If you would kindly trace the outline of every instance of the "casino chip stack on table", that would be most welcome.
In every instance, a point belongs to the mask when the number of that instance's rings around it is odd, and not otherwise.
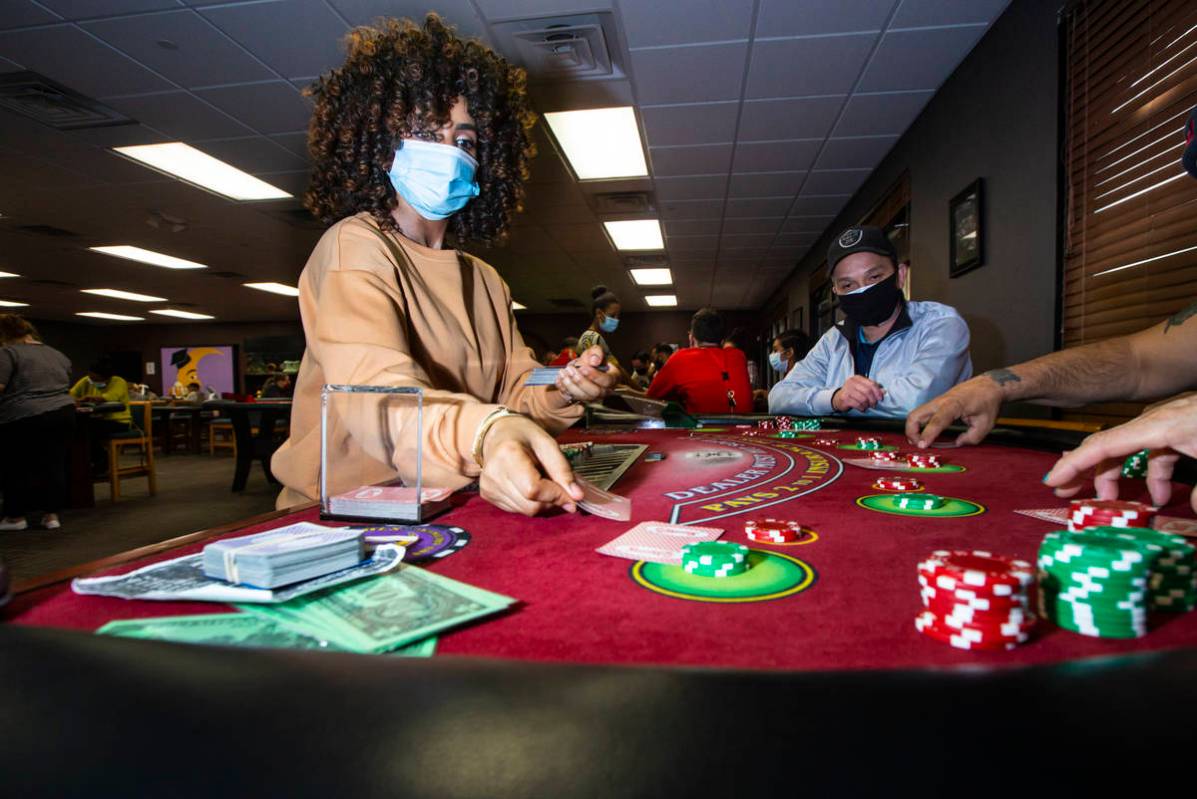
[[[893,475],[891,476],[884,476],[877,478],[872,485],[874,489],[902,492],[915,492],[919,491],[923,488],[923,484],[917,479],[911,476],[905,475]]]
[[[722,578],[738,575],[747,571],[749,549],[744,545],[726,541],[709,541],[687,544],[682,549],[682,567],[688,573],[703,577]]]
[[[762,519],[750,520],[745,523],[745,533],[749,540],[758,543],[786,544],[796,542],[804,535],[801,525],[797,522],[770,518]]]
[[[938,456],[934,454],[921,452],[913,452],[906,455],[906,460],[909,466],[913,468],[938,468],[942,465]]]
[[[924,609],[915,619],[915,629],[927,636],[956,648],[972,650],[1009,650],[1029,640],[1036,618],[1029,609],[1029,589],[1036,577],[1031,563],[980,551],[936,551],[918,565],[918,577]]]

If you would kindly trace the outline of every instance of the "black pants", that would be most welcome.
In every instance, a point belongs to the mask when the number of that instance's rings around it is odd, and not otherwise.
[[[67,463],[76,413],[73,403],[50,412],[0,425],[0,485],[3,491],[3,516],[9,518],[24,517],[30,510],[40,510],[46,513],[57,513],[65,501]]]
[[[108,457],[108,443],[114,434],[128,432],[132,426],[127,422],[104,419],[88,418],[85,423],[89,425],[88,431],[90,443],[90,457],[93,474],[98,475],[106,474],[109,468]]]

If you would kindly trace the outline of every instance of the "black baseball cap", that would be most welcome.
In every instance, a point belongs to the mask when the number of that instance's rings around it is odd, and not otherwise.
[[[1185,124],[1186,146],[1182,156],[1182,164],[1190,175],[1197,178],[1197,108],[1194,108]]]
[[[846,229],[834,240],[829,248],[827,257],[830,271],[834,271],[838,262],[849,255],[860,252],[869,252],[889,257],[897,266],[898,258],[897,250],[881,228],[872,226],[861,226]]]

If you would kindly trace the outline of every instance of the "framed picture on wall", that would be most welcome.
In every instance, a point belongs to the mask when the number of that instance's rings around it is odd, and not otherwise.
[[[983,202],[983,180],[979,178],[951,199],[949,206],[949,274],[952,279],[983,265],[984,261]]]

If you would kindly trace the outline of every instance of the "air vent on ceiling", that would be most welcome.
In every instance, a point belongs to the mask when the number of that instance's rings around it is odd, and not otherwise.
[[[601,214],[629,214],[646,213],[654,210],[654,205],[649,194],[645,192],[617,192],[613,193],[604,193],[592,195],[592,207],[595,212]]]
[[[567,309],[573,309],[584,308],[586,307],[582,302],[575,298],[557,298],[553,299],[549,299],[549,303],[555,307]]]
[[[540,82],[602,78],[623,78],[625,74],[610,48],[617,40],[613,15],[609,12],[507,21],[491,24],[498,48],[509,60],[525,68],[532,82]]]
[[[249,277],[245,274],[232,271],[206,271],[202,273],[204,276],[228,279],[240,280]]]
[[[134,120],[98,102],[32,71],[22,71],[0,75],[0,106],[59,130],[73,130],[130,124],[136,124]]]
[[[17,226],[13,229],[32,234],[62,238],[77,238],[80,234],[50,225],[33,224],[35,225],[23,225]]]
[[[660,268],[669,266],[668,257],[658,254],[647,254],[645,255],[635,255],[625,256],[624,263],[627,268]]]

